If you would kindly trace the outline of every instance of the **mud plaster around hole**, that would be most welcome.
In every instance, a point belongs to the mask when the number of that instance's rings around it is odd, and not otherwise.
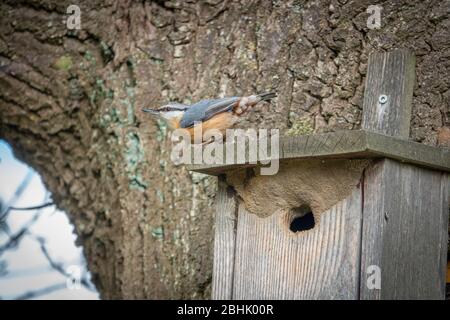
[[[309,206],[314,216],[316,227],[319,222],[321,214],[350,195],[353,189],[359,184],[364,169],[370,164],[371,160],[364,159],[346,160],[319,160],[298,160],[280,163],[280,168],[277,174],[268,176],[260,175],[258,168],[250,168],[237,170],[227,174],[227,183],[234,187],[237,193],[243,202],[246,210],[251,213],[263,218],[283,212],[288,214],[294,207]]]

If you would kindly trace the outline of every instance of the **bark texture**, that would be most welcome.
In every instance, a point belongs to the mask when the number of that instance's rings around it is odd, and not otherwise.
[[[148,1],[104,0],[69,1],[51,0],[3,0],[0,4],[0,137],[12,144],[17,156],[33,166],[42,176],[59,207],[68,213],[75,226],[97,286],[103,298],[208,298],[210,293],[215,179],[187,172],[183,167],[175,167],[170,160],[170,143],[167,128],[139,111],[142,106],[157,106],[171,99],[187,103],[203,98],[275,90],[279,96],[273,103],[248,114],[241,127],[279,128],[290,134],[359,128],[367,58],[371,51],[405,47],[413,49],[417,57],[417,82],[414,95],[411,139],[433,145],[450,146],[450,0],[420,0],[377,1],[356,0],[274,1],[262,0]],[[69,4],[77,4],[81,9],[81,30],[68,30],[64,21]],[[382,29],[372,31],[367,28],[367,7],[374,4],[382,6]]]

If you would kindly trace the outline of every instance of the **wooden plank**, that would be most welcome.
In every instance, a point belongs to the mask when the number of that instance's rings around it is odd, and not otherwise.
[[[396,162],[385,158],[366,171],[364,182],[364,191],[360,297],[362,299],[443,299],[445,294],[445,279],[449,202],[449,176],[445,173],[434,171]],[[381,289],[368,289],[367,280],[372,273],[368,271],[369,266],[376,266],[380,268],[381,274]]]
[[[295,234],[288,229],[286,213],[278,213],[266,218],[261,218],[246,211],[242,203],[239,207],[236,246],[236,251],[233,293],[233,299],[356,299],[358,295],[359,263],[361,220],[361,188],[356,188],[350,196],[322,214],[319,221],[313,229]]]
[[[388,136],[371,132],[354,130],[336,132],[293,137],[283,137],[280,142],[280,160],[294,159],[347,158],[345,159],[360,158],[377,158],[386,157],[409,163],[444,171],[450,172],[450,149],[438,148],[414,142]],[[232,164],[198,165],[188,166],[188,169],[203,173],[217,175],[238,168],[252,166],[256,165],[246,164]]]
[[[214,244],[214,260],[213,269],[212,292],[212,299],[231,299],[232,295],[233,272],[235,247],[235,240],[236,218],[237,210],[235,192],[227,185],[221,176],[218,182],[218,189],[216,197],[215,235]]]
[[[332,133],[316,134],[307,136],[287,137],[280,138],[280,148],[278,157],[268,157],[258,160],[283,159],[300,159],[311,158],[330,157],[334,158],[365,155],[366,147],[366,141],[365,132],[356,131],[343,131]],[[248,158],[245,164],[216,164],[210,165],[200,164],[188,166],[189,170],[215,175],[239,168],[256,166],[249,163]],[[224,148],[223,154],[226,155],[226,149]]]
[[[306,136],[288,137],[284,137],[281,141],[281,150],[280,154],[282,159],[292,159],[310,157],[314,157],[339,156],[351,154],[358,154],[366,151],[366,133],[358,130],[352,131],[348,130],[331,133],[326,133]]]
[[[426,168],[450,172],[450,149],[439,148],[426,145],[419,143],[389,137],[389,136],[378,134],[368,133],[366,136],[366,140],[367,148],[372,157],[385,157],[403,162],[417,165]]]
[[[372,53],[369,57],[365,88],[363,107],[362,128],[366,130],[372,131],[392,136],[408,139],[410,130],[411,108],[415,78],[415,56],[408,50],[403,49],[385,53],[383,52]],[[382,100],[386,97],[386,101]]]

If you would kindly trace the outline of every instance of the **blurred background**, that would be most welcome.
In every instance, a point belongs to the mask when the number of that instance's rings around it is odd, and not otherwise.
[[[31,168],[15,158],[9,145],[5,142],[0,140],[0,260],[0,299],[98,299],[99,295],[90,280],[90,275],[87,270],[82,248],[76,245],[76,239],[73,226],[70,222],[65,212],[56,209],[52,202],[51,195],[43,184],[39,175]]]

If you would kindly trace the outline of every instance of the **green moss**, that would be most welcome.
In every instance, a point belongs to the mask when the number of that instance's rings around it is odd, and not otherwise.
[[[70,56],[64,55],[65,56],[61,56],[58,60],[57,59],[54,65],[57,69],[66,71],[70,69],[74,65]]]
[[[127,139],[126,146],[127,146],[125,155],[125,159],[127,163],[127,167],[132,170],[136,169],[136,167],[144,158],[144,152],[142,147],[141,146],[139,136],[135,133],[132,132],[127,134]]]
[[[159,119],[157,120],[158,130],[156,134],[156,140],[160,142],[164,140],[167,134],[167,124],[163,121]]]
[[[137,175],[132,176],[129,182],[129,185],[130,189],[138,190],[142,192],[144,192],[147,188],[148,187],[147,183],[145,183],[142,176],[141,176],[139,172]]]
[[[129,180],[129,185],[130,189],[136,189],[143,192],[147,189],[148,185],[143,178],[140,170],[140,166],[143,162],[145,160],[145,156],[143,148],[140,142],[140,139],[137,133],[131,132],[126,135],[126,147],[124,156],[126,164],[126,170],[127,176]]]
[[[100,118],[99,123],[102,128],[106,128],[110,126],[113,123],[120,123],[120,115],[117,110],[116,108],[110,108],[108,113],[103,114]]]
[[[285,134],[287,136],[291,136],[308,135],[313,133],[314,129],[313,125],[311,120],[307,118],[301,118],[294,122],[292,126]]]
[[[152,236],[158,239],[163,239],[164,237],[164,230],[163,226],[158,226],[160,227],[153,228],[151,231]]]
[[[111,89],[107,89],[104,84],[104,80],[98,77],[95,79],[95,83],[93,87],[93,90],[89,97],[91,102],[95,104],[105,99],[111,99],[111,101],[114,97],[114,91]]]
[[[121,119],[120,110],[117,110],[119,109],[113,107],[110,111],[110,118],[111,122],[118,123],[120,123]]]

